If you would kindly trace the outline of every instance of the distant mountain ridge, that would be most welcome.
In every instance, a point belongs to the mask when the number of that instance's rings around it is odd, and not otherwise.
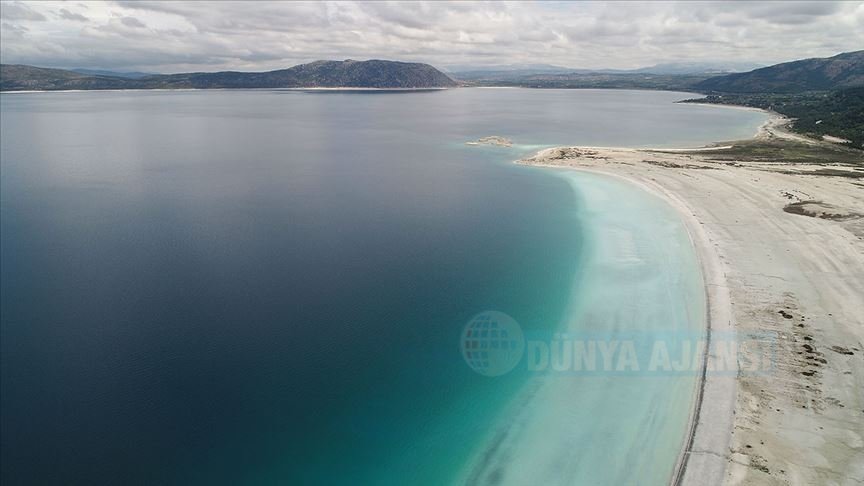
[[[279,88],[439,88],[454,87],[458,84],[441,71],[427,64],[379,60],[358,61],[346,60],[342,61],[317,61],[285,69],[266,72],[242,72],[188,73],[164,75],[154,75],[136,78],[95,74],[84,74],[71,71],[20,65],[0,65],[0,91],[27,90],[159,89]]]
[[[70,69],[70,71],[81,74],[88,75],[105,76],[138,79],[145,77],[156,75],[156,73],[115,71],[94,69],[77,68],[75,69]]]
[[[738,73],[715,77],[696,83],[692,88],[703,91],[734,93],[791,93],[809,91],[822,91],[864,86],[864,50],[839,54],[828,58],[813,58],[779,64],[743,73]]]
[[[730,61],[726,62],[673,62],[660,64],[634,69],[597,69],[575,68],[542,64],[524,64],[481,66],[458,66],[449,68],[448,72],[457,79],[468,81],[477,81],[500,80],[510,83],[518,81],[531,81],[544,76],[567,76],[573,81],[580,81],[586,79],[592,80],[602,76],[619,76],[621,80],[627,80],[626,76],[632,75],[689,76],[693,77],[702,76],[702,79],[715,75],[748,71],[762,66],[751,63]],[[639,79],[633,76],[632,80]]]
[[[716,74],[739,73],[761,68],[763,65],[746,62],[721,62],[674,62],[658,64],[629,71],[629,72],[671,75],[710,74]]]

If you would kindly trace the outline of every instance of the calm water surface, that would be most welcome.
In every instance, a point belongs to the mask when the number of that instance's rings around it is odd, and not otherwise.
[[[686,146],[750,136],[765,116],[747,111],[672,104],[690,94],[661,92],[462,89],[419,93],[308,93],[288,91],[9,93],[0,96],[0,235],[2,482],[6,484],[436,484],[453,481],[501,423],[504,411],[530,377],[521,370],[493,379],[474,373],[460,357],[459,336],[465,321],[488,308],[508,313],[528,331],[553,331],[563,322],[584,257],[577,184],[555,172],[516,166],[509,161],[545,145]],[[487,135],[511,137],[514,148],[466,147],[463,142]]]

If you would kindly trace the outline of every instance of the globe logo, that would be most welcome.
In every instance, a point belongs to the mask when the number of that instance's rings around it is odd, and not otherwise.
[[[467,364],[476,372],[485,376],[500,376],[512,370],[522,358],[525,345],[524,338],[521,328],[515,320],[506,314],[495,311],[485,311],[473,317],[464,327],[460,342],[463,356]]]

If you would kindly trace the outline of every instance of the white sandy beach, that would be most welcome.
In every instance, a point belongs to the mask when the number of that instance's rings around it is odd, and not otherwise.
[[[713,154],[732,145],[705,151],[649,150],[606,148],[552,148],[519,162],[523,164],[589,170],[624,178],[664,197],[683,214],[702,264],[708,298],[711,333],[732,329],[740,335],[754,331],[776,337],[772,370],[761,373],[739,373],[737,378],[706,373],[703,395],[694,414],[693,436],[682,455],[679,484],[785,484],[864,485],[864,217],[864,185],[859,166],[818,164],[777,160],[739,161],[717,160]],[[774,117],[762,130],[759,137],[801,144],[818,143],[783,130],[784,120]]]

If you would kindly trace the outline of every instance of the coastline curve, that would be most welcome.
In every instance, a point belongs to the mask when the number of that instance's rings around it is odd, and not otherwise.
[[[712,361],[719,357],[709,351],[711,339],[713,334],[734,332],[734,317],[731,311],[731,301],[726,283],[726,271],[708,235],[687,204],[675,194],[653,181],[598,168],[564,167],[550,164],[546,167],[563,168],[608,176],[624,181],[658,197],[675,209],[684,224],[691,242],[696,253],[702,275],[706,306],[706,344],[699,381],[695,390],[686,433],[669,484],[673,486],[684,486],[723,483],[733,427],[734,411],[737,395],[736,376],[708,375]]]

